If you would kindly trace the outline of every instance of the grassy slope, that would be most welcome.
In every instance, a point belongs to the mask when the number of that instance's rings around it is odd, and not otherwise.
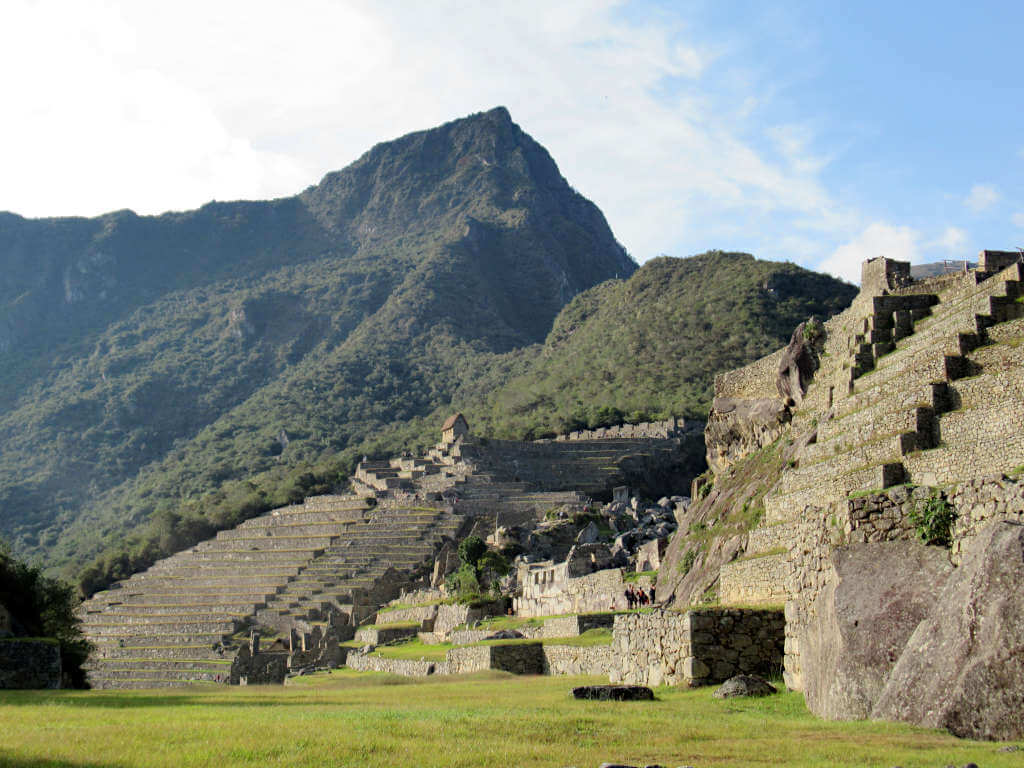
[[[657,701],[641,703],[575,702],[566,697],[573,685],[602,682],[597,678],[520,678],[494,673],[466,678],[414,681],[373,674],[337,673],[300,679],[295,686],[226,689],[214,686],[171,692],[0,692],[0,721],[5,725],[0,766],[80,768],[154,768],[166,766],[446,766],[595,766],[607,761],[670,765],[900,766],[918,768],[974,762],[987,768],[1019,766],[1018,755],[997,753],[1000,745],[956,740],[947,734],[890,723],[821,722],[808,713],[799,694],[786,693],[759,700],[714,700],[710,690],[656,689]]]

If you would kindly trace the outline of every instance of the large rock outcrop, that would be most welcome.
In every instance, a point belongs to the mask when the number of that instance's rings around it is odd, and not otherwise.
[[[1024,526],[1016,522],[999,521],[989,523],[965,549],[961,566],[945,582],[932,613],[914,630],[871,715],[875,718],[902,720],[926,727],[946,728],[956,736],[983,739],[1024,739],[1024,565]]]
[[[939,591],[952,569],[946,549],[926,546],[916,541],[893,541],[876,544],[859,544],[832,552],[831,559],[835,575],[818,596],[812,608],[818,619],[801,640],[804,661],[807,705],[815,714],[830,719],[862,719],[869,716],[908,640],[918,625],[935,608]]]
[[[776,386],[781,397],[788,404],[798,404],[802,402],[807,386],[818,367],[818,354],[814,344],[820,341],[824,333],[823,326],[813,318],[797,326],[788,345],[784,350],[777,370]]]
[[[784,432],[792,416],[785,403],[776,398],[746,399],[715,397],[705,430],[706,459],[709,466],[717,476],[746,456],[775,441]]]

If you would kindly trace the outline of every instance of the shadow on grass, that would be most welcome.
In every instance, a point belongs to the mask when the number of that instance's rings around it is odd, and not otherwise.
[[[127,764],[121,763],[82,761],[71,761],[64,759],[42,759],[19,757],[12,756],[9,752],[0,750],[0,768],[128,768]]]

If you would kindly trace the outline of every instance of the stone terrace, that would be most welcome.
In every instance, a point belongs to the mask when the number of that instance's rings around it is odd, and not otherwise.
[[[284,629],[332,616],[333,621],[359,620],[407,583],[409,570],[426,563],[443,537],[455,534],[462,520],[450,510],[438,508],[406,509],[396,505],[370,506],[365,499],[352,496],[314,497],[304,504],[283,508],[247,521],[209,541],[165,559],[85,602],[81,610],[83,630],[96,649],[89,662],[89,677],[94,687],[160,687],[206,682],[226,682],[232,658],[231,635],[258,621]]]
[[[779,604],[787,598],[790,553],[786,550],[809,512],[843,505],[849,494],[884,489],[907,481],[921,485],[950,485],[983,473],[1006,472],[1024,463],[1024,443],[1018,439],[1024,426],[1024,354],[1021,350],[1024,339],[1024,267],[1016,262],[996,273],[973,271],[896,289],[890,295],[858,298],[853,307],[825,324],[830,334],[820,368],[793,420],[794,435],[817,425],[817,440],[801,452],[797,466],[788,470],[765,498],[765,516],[760,529],[751,533],[744,559],[722,566],[719,597],[727,604]]]

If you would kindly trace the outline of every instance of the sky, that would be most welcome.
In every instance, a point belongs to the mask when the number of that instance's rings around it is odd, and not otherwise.
[[[1024,248],[1024,82],[1020,41],[1024,26],[1024,3],[987,1],[813,2],[546,0],[491,1],[233,0],[110,0],[5,0],[0,37],[0,80],[5,107],[0,124],[0,208],[29,217],[95,215],[127,207],[143,215],[194,208],[212,200],[262,199],[292,195],[356,159],[376,143],[504,104],[521,127],[549,150],[570,183],[601,208],[619,241],[639,263],[659,255],[686,256],[712,249],[750,252],[761,258],[787,260],[858,282],[860,261],[879,255],[919,262],[973,258],[981,248]]]

